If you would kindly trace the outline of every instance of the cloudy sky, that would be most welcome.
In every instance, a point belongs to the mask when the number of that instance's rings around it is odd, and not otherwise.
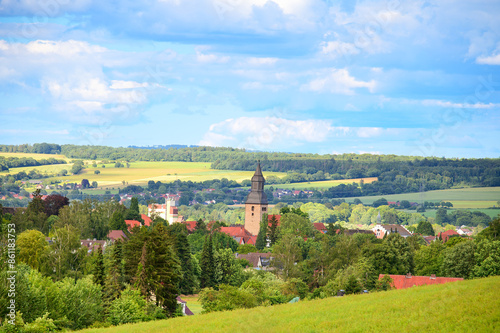
[[[496,0],[377,1],[291,0],[126,0],[107,1],[87,0],[0,0],[0,143],[9,144],[44,142],[119,146],[169,144],[227,146],[270,151],[325,153],[347,152],[456,157],[500,157],[500,3]]]

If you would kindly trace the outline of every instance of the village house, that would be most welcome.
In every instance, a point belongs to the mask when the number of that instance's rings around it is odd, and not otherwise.
[[[384,238],[384,236],[389,234],[392,233],[396,233],[400,234],[403,238],[409,237],[413,234],[404,227],[405,226],[394,224],[387,224],[383,225],[381,224],[381,220],[380,211],[377,217],[377,224],[372,230],[376,237],[380,239]]]
[[[235,257],[238,259],[243,259],[247,260],[254,269],[263,270],[270,270],[271,268],[270,263],[272,259],[271,255],[273,254],[269,253],[255,253],[241,254],[235,253]]]

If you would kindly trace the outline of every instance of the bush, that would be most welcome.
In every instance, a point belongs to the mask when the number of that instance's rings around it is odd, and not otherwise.
[[[146,321],[148,318],[146,311],[146,300],[141,296],[140,291],[127,287],[122,293],[120,298],[114,300],[110,305],[108,320],[111,324],[116,325]]]
[[[206,288],[202,290],[199,299],[203,308],[203,313],[232,310],[242,308],[252,308],[257,306],[258,304],[256,297],[250,293],[232,286],[222,284],[219,287],[219,292],[211,288]]]
[[[53,320],[54,319],[48,318],[49,314],[47,311],[43,316],[38,318],[32,323],[25,325],[24,329],[23,330],[24,333],[39,333],[52,332],[57,331],[57,328]]]

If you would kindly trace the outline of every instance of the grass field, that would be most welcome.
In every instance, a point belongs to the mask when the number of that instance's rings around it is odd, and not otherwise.
[[[339,185],[340,184],[352,184],[353,182],[360,183],[361,179],[365,183],[369,183],[377,181],[377,177],[370,177],[368,178],[347,179],[335,180],[331,180],[312,182],[294,183],[290,184],[286,184],[268,185],[276,188],[285,189],[291,189],[293,188],[297,190],[302,190],[307,189],[311,190],[316,189],[324,189]],[[266,174],[267,177],[267,171]]]
[[[63,155],[51,154],[45,154],[25,153],[16,153],[0,152],[0,156],[9,157],[14,157],[21,158],[23,157],[28,158],[30,157],[36,160],[47,159],[49,158],[62,159],[69,161],[70,159]]]
[[[396,201],[407,200],[411,202],[423,203],[425,201],[435,202],[446,201],[451,202],[455,208],[461,208],[476,209],[492,207],[492,206],[497,205],[497,201],[500,200],[500,187],[482,187],[478,188],[453,189],[413,193],[409,193],[389,195],[373,196],[360,197],[359,199],[365,204],[372,204],[376,199],[384,198],[390,201]],[[353,201],[354,198],[345,198],[346,201]]]
[[[201,302],[198,301],[198,295],[181,295],[181,299],[185,301],[189,309],[196,315],[201,313],[203,309],[202,308]]]
[[[455,282],[442,285],[425,286],[385,292],[332,298],[244,310],[191,316],[153,322],[126,325],[101,329],[90,329],[82,331],[89,333],[112,333],[125,332],[136,333],[173,332],[181,330],[185,332],[357,332],[498,332],[500,325],[500,276],[481,279]]]
[[[500,209],[476,209],[470,208],[472,209],[466,209],[462,208],[456,210],[460,210],[477,211],[484,213],[492,218],[496,218],[500,213]],[[426,212],[420,213],[426,217],[430,217],[435,218],[437,210],[426,210]],[[453,209],[452,209],[448,211],[448,214],[450,214]],[[407,211],[410,212],[416,212],[414,211]]]

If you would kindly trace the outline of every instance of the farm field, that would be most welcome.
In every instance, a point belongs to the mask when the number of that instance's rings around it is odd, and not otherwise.
[[[478,211],[483,213],[491,217],[492,218],[496,218],[500,213],[500,209],[472,209],[474,208],[466,209],[462,208],[460,209],[455,209],[457,210]],[[423,216],[435,218],[437,210],[432,209],[432,210],[429,209],[422,213],[421,213]],[[454,210],[456,210],[453,208],[448,210],[448,214],[449,214]],[[414,211],[406,211],[409,212],[416,212]]]
[[[306,189],[312,190],[313,189],[324,189],[328,188],[342,184],[351,184],[354,182],[359,184],[362,179],[366,183],[371,183],[377,181],[377,177],[370,177],[366,178],[347,179],[335,180],[329,180],[313,182],[307,182],[286,184],[266,185],[267,186],[273,186],[274,188],[303,190]],[[266,171],[265,175],[266,177],[268,173]]]
[[[389,201],[396,201],[407,200],[411,202],[423,203],[425,201],[437,202],[444,201],[451,202],[455,208],[472,209],[476,209],[492,207],[497,204],[497,201],[500,200],[500,187],[480,187],[478,188],[452,189],[413,193],[409,193],[389,195],[373,196],[360,197],[359,199],[365,204],[372,204],[376,199],[384,198]],[[354,200],[354,198],[343,198],[348,202]]]
[[[115,168],[114,164],[105,164],[104,169],[100,163],[95,169],[90,165],[86,165],[86,169],[77,175],[61,176],[56,176],[46,179],[51,180],[60,180],[64,182],[81,182],[82,179],[88,179],[90,182],[97,181],[101,189],[109,187],[122,187],[123,180],[130,185],[145,185],[149,180],[165,182],[170,182],[177,180],[198,182],[208,180],[225,178],[239,182],[246,179],[250,179],[254,172],[248,171],[216,170],[210,168],[210,163],[198,162],[141,162],[131,162],[129,168]],[[33,169],[39,172],[57,173],[64,169],[69,171],[73,164],[65,164],[63,165],[52,165],[32,167],[14,168],[10,168],[10,173],[13,174],[23,171],[28,172]],[[269,172],[265,175],[273,175],[279,177],[285,176],[285,173],[279,173]],[[94,170],[99,170],[100,174],[95,174]],[[2,172],[0,176],[8,173]]]
[[[468,280],[439,285],[424,286],[378,293],[331,298],[243,310],[205,314],[146,323],[130,324],[102,329],[88,329],[81,332],[87,333],[150,332],[174,332],[181,328],[183,332],[403,332],[493,332],[498,330],[500,314],[500,299],[497,294],[500,289],[500,276],[482,279]]]
[[[27,153],[16,153],[0,152],[0,156],[7,157],[11,157],[24,158],[22,157],[28,158],[30,157],[36,160],[47,159],[49,158],[62,159],[69,161],[70,159],[63,155],[55,154],[47,154]]]

